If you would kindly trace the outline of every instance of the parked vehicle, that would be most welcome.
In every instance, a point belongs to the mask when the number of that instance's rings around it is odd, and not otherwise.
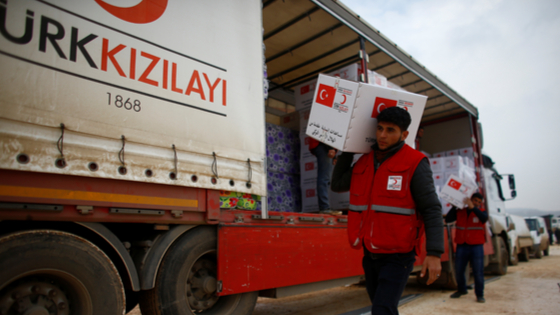
[[[533,248],[533,239],[530,231],[524,218],[523,217],[511,214],[508,214],[507,217],[511,225],[512,225],[510,231],[508,231],[511,240],[510,249],[510,265],[517,265],[518,261],[529,261],[530,252]]]
[[[0,5],[0,80],[0,312],[25,314],[52,313],[68,309],[75,314],[120,314],[140,303],[144,315],[186,312],[200,314],[250,314],[258,296],[280,297],[357,282],[362,274],[361,251],[351,250],[346,241],[346,216],[274,211],[263,197],[261,211],[220,208],[220,191],[267,196],[267,168],[274,160],[267,160],[265,119],[282,124],[288,106],[295,103],[293,87],[321,73],[358,63],[385,76],[393,85],[429,96],[422,122],[426,127],[426,151],[472,147],[480,190],[490,195],[489,186],[499,176],[482,164],[482,137],[476,108],[339,1],[160,1],[143,1],[137,7],[118,8],[101,1],[57,1],[5,0]],[[492,216],[492,235],[486,249],[489,266],[499,273],[507,272],[507,226],[501,208],[485,204]],[[443,260],[447,284],[454,284],[452,230],[449,226]],[[271,88],[263,89],[264,59]],[[263,107],[265,90],[270,98]],[[512,175],[509,188],[515,189]]]
[[[541,217],[526,217],[525,220],[529,228],[533,242],[533,246],[531,249],[530,253],[535,255],[534,256],[540,259],[543,255],[548,256],[549,252],[549,236],[546,230],[545,225],[545,220]]]

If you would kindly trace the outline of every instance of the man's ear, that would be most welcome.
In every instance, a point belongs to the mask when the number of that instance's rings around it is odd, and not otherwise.
[[[407,130],[408,131],[404,131],[401,136],[401,141],[404,141],[407,137],[409,135],[409,131]]]

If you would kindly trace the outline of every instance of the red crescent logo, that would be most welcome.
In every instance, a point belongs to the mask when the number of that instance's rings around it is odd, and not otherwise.
[[[144,24],[153,22],[162,16],[166,9],[169,0],[143,0],[135,6],[129,7],[119,7],[108,4],[101,0],[95,0],[95,2],[108,12],[118,18],[131,23]]]
[[[379,104],[379,105],[377,109],[378,113],[378,114],[383,110],[382,107],[386,107],[387,106],[383,103]]]
[[[392,185],[396,185],[398,183],[397,179],[394,179],[394,184]]]
[[[344,99],[341,103],[341,104],[345,104],[345,103],[347,99],[346,95],[342,94],[342,95]]]
[[[327,96],[328,98],[328,92],[325,90],[321,90],[320,95],[321,100],[325,100],[326,98]],[[324,94],[322,93],[327,93],[326,96],[326,97],[322,95]]]

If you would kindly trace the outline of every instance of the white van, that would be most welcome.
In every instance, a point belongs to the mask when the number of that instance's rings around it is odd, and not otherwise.
[[[531,232],[531,236],[533,239],[533,247],[531,253],[535,255],[536,258],[542,258],[542,255],[548,256],[549,252],[549,237],[546,227],[545,223],[544,218],[540,217],[526,217],[525,220]]]
[[[524,218],[523,217],[511,214],[507,214],[508,226],[508,235],[511,241],[510,246],[510,265],[517,265],[518,261],[529,261],[529,255],[532,250],[533,252],[533,246],[534,242],[530,231]]]

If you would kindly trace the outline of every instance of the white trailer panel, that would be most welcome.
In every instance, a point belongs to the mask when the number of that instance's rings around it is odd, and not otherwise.
[[[10,0],[1,5],[6,22],[0,40],[0,142],[2,149],[0,168],[142,181],[249,192],[266,196],[266,180],[263,168],[265,158],[263,88],[261,3],[256,0],[245,0],[232,2],[212,1],[132,1],[129,8],[112,8],[102,1],[51,0],[47,1]],[[53,162],[62,155],[56,143],[62,136],[61,123],[65,126],[61,149],[68,166],[57,168]],[[124,160],[128,172],[123,176],[116,171],[122,164],[122,136],[125,137]],[[23,153],[30,157],[26,164],[16,162],[17,156]],[[90,162],[98,163],[98,171],[92,171],[87,167]],[[170,179],[168,174],[176,169],[178,176],[176,180]],[[215,185],[210,182],[216,171],[219,179]],[[152,171],[152,177],[145,176],[146,168]],[[250,177],[252,184],[250,189],[245,185]],[[195,183],[191,179],[192,174],[199,178]],[[140,8],[147,3],[153,7]],[[215,159],[217,167],[211,170]]]

